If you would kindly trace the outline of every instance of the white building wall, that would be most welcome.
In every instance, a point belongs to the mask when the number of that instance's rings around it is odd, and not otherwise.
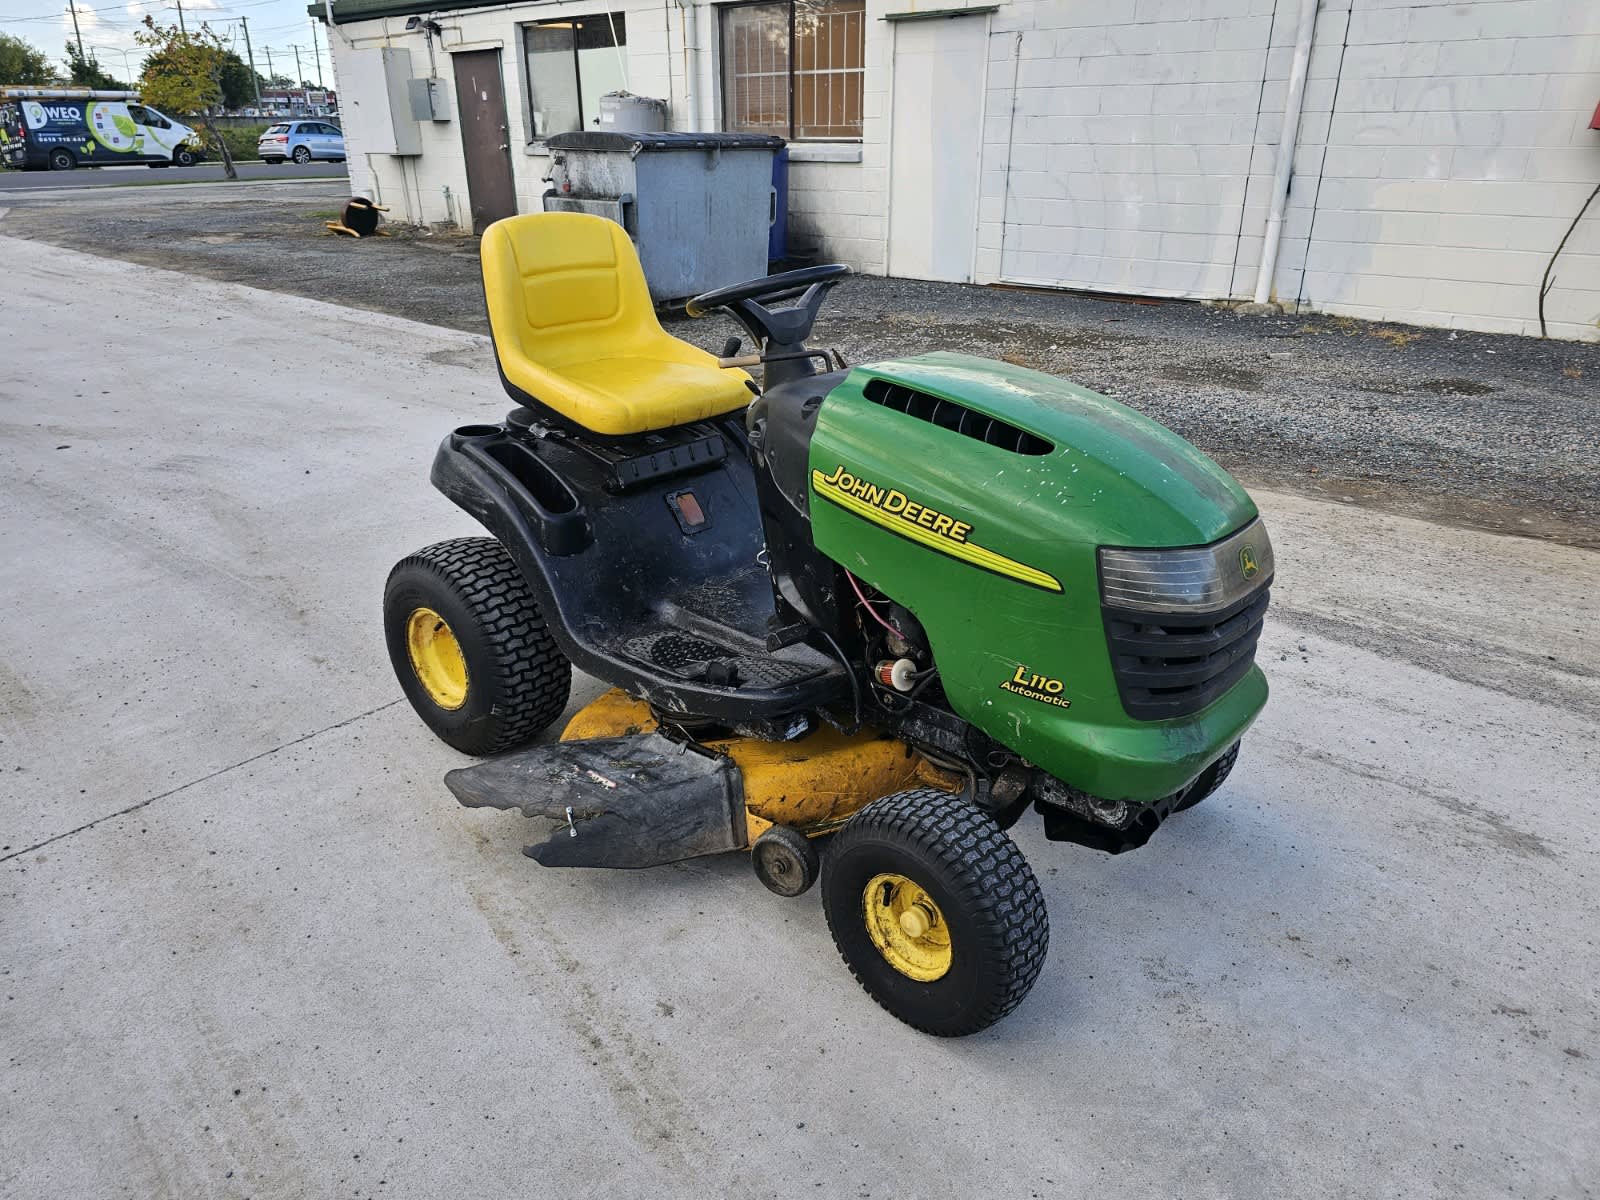
[[[1600,132],[1586,128],[1600,100],[1600,5],[1593,0],[1490,0],[1467,4],[1354,0],[1338,89],[1302,270],[1278,270],[1279,295],[1319,310],[1469,329],[1538,334],[1538,292],[1546,263],[1589,192],[1600,182]],[[1551,335],[1594,338],[1600,335],[1600,208],[1599,204],[1576,230],[1557,264],[1546,306]]]
[[[696,130],[720,128],[721,103],[714,7],[708,3],[639,4],[636,0],[544,0],[538,3],[434,14],[444,31],[435,41],[433,70],[451,96],[452,120],[422,123],[423,154],[407,157],[368,153],[360,138],[361,120],[350,120],[361,96],[344,97],[352,190],[390,204],[395,218],[415,223],[469,225],[466,172],[450,54],[456,50],[499,48],[512,142],[512,162],[519,212],[540,211],[550,163],[540,143],[532,142],[519,26],[538,21],[624,10],[628,16],[626,55],[629,91],[669,101],[669,129]],[[882,161],[889,67],[880,22],[868,29],[868,65],[864,101],[867,112],[867,142],[796,145],[791,150],[791,229],[801,242],[869,273],[881,273],[884,267],[886,171]],[[420,31],[405,32],[403,17],[336,25],[328,35],[336,72],[352,50],[389,46],[409,49],[417,75],[430,73],[426,39]]]
[[[1064,0],[1017,0],[996,14],[992,31],[979,265],[979,278],[1172,296],[1225,296],[1231,289],[1273,22],[1273,0],[1139,0],[1123,5],[1080,4]]]
[[[1585,128],[1600,96],[1600,3],[1590,0],[1322,0],[1273,295],[1288,306],[1473,329],[1537,332],[1538,281],[1546,260],[1600,173],[1600,133]],[[975,262],[977,280],[1197,298],[1249,297],[1261,255],[1299,0],[1004,0],[987,21],[989,49]],[[871,274],[887,264],[893,25],[880,18],[915,8],[949,8],[951,0],[867,0],[863,141],[791,146],[790,234],[796,244]],[[670,100],[671,128],[720,128],[716,8],[700,0],[663,5],[611,0],[628,14],[629,89]],[[450,50],[501,47],[519,210],[538,211],[548,162],[528,134],[519,23],[606,11],[591,0],[553,1],[436,15],[446,32],[435,44],[436,70],[453,93]],[[458,122],[424,123],[421,157],[369,155],[350,137],[352,188],[375,193],[401,220],[464,223],[467,188]],[[1552,335],[1600,339],[1600,204],[1569,240],[1546,303]],[[352,46],[407,45],[419,74],[429,69],[424,39],[397,19],[340,25],[330,37],[336,65]]]
[[[1562,233],[1600,176],[1600,133],[1586,128],[1600,97],[1600,5],[1590,0],[1324,0],[1319,12],[1273,297],[1303,308],[1464,328],[1536,334],[1539,278]],[[980,279],[1147,294],[1221,298],[1250,296],[1260,261],[1299,0],[1137,0],[1130,6],[1092,6],[1060,0],[1015,0],[993,18],[978,266]],[[1547,301],[1550,333],[1569,337],[1600,337],[1600,212],[1594,211],[1568,243]]]

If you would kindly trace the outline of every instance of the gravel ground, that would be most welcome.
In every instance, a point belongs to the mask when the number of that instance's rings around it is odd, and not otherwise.
[[[994,357],[1078,380],[1160,419],[1202,447],[1245,480],[1444,522],[1600,547],[1600,346],[1384,325],[1320,316],[1249,318],[1224,308],[1182,303],[1127,302],[1052,292],[860,278],[835,290],[815,338],[856,362],[946,347]],[[342,203],[343,185],[310,183],[18,194],[0,232],[485,333],[475,239],[396,229],[393,237],[356,244],[324,233],[322,222]],[[727,319],[695,321],[668,320],[674,333],[714,349],[735,329]]]

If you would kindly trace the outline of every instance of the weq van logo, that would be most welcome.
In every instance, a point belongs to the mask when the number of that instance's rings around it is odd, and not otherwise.
[[[77,122],[82,120],[82,109],[75,105],[48,105],[33,101],[24,102],[24,118],[30,129],[42,129],[51,121],[68,121]]]

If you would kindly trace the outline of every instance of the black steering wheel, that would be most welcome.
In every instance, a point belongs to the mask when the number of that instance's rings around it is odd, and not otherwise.
[[[752,280],[703,293],[686,302],[686,313],[692,317],[701,317],[718,308],[726,308],[763,344],[800,346],[809,334],[828,291],[852,271],[844,264],[827,264],[798,269]],[[773,312],[758,301],[777,302],[800,297],[799,304]]]
[[[752,280],[706,292],[689,300],[686,305],[687,316],[698,318],[717,308],[729,306],[738,301],[760,299],[778,301],[799,295],[813,285],[826,282],[834,282],[851,273],[851,268],[842,264],[827,264],[798,269]]]

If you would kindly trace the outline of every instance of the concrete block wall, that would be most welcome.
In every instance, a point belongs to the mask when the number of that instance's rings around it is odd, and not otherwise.
[[[1600,179],[1600,132],[1586,128],[1600,100],[1600,6],[1592,0],[1481,0],[1475,4],[1352,0],[1337,98],[1314,183],[1315,211],[1300,247],[1300,266],[1285,260],[1277,275],[1278,295],[1312,309],[1457,328],[1536,334],[1539,286],[1546,263],[1582,203]],[[1600,210],[1598,203],[1574,232],[1555,269],[1555,284],[1545,302],[1552,336],[1600,338]]]
[[[979,278],[1172,296],[1225,295],[1230,290],[1274,25],[1274,0],[1138,0],[1124,5],[1096,5],[1057,0],[1013,0],[992,17],[977,264]]]
[[[870,21],[867,30],[867,75],[864,90],[866,136],[863,142],[796,145],[791,158],[791,237],[820,256],[843,261],[866,273],[883,273],[885,261],[886,131],[889,80],[888,39],[883,22]],[[611,0],[628,18],[626,56],[630,91],[669,100],[669,128],[688,130],[720,128],[721,95],[716,53],[716,10],[707,0],[694,0],[687,8]],[[451,96],[454,116],[460,113],[450,56],[452,48],[499,48],[512,142],[512,166],[519,212],[540,211],[550,163],[539,142],[531,142],[520,28],[526,23],[604,11],[591,0],[545,0],[541,3],[439,14],[445,33],[435,43],[435,69]],[[405,157],[367,153],[360,142],[358,122],[346,121],[352,191],[391,204],[397,219],[426,224],[449,223],[471,227],[459,120],[422,124],[422,155]],[[407,47],[417,75],[429,71],[426,44],[420,32],[405,33],[403,18],[342,24],[330,32],[334,72],[352,48]]]
[[[1600,6],[1589,0],[1325,0],[1319,12],[1273,295],[1296,307],[1463,328],[1536,334],[1539,281],[1548,257],[1600,174],[1600,133],[1586,128],[1600,95]],[[1018,1],[994,18],[978,264],[980,278],[1219,299],[1250,295],[1260,260],[1299,0],[1137,0],[1132,9],[1101,12],[1055,0]],[[1546,306],[1551,334],[1600,338],[1600,212],[1591,211],[1560,258]],[[1258,53],[1253,99],[1249,54]]]
[[[1537,333],[1538,286],[1545,262],[1600,174],[1600,133],[1586,127],[1600,97],[1600,6],[1589,0],[1322,0],[1317,23],[1273,295],[1294,307],[1497,332]],[[1096,7],[1053,0],[1014,0],[992,18],[977,265],[979,279],[1201,298],[1247,297],[1254,288],[1267,218],[1299,0],[1136,0],[1132,5]],[[1551,334],[1600,338],[1600,211],[1592,210],[1564,251],[1546,304]]]
[[[1538,279],[1562,232],[1600,175],[1600,133],[1585,128],[1600,96],[1600,2],[1584,0],[1321,0],[1273,294],[1291,307],[1494,331],[1537,332]],[[976,279],[1205,299],[1249,296],[1258,271],[1299,0],[1132,0],[1116,6],[1074,0],[1005,0],[988,21],[989,64],[979,176]],[[920,0],[867,0],[863,141],[792,146],[790,220],[792,241],[819,256],[881,274],[887,263],[893,25],[881,19]],[[670,100],[672,128],[720,128],[716,8],[704,0],[680,8],[611,0],[627,13],[630,88]],[[501,46],[519,209],[538,211],[548,161],[529,144],[519,24],[599,11],[591,0],[547,2],[445,14],[436,70],[454,92],[448,49],[460,44]],[[467,222],[466,182],[458,122],[423,124],[424,155],[403,160],[350,147],[353,190],[376,192],[403,220]],[[1546,303],[1551,333],[1600,339],[1600,204],[1569,240]],[[330,38],[336,70],[347,45],[408,45],[418,74],[428,69],[425,42],[396,19],[340,26]]]
[[[352,192],[380,195],[397,218],[421,224],[451,223],[470,228],[466,173],[451,53],[459,49],[498,49],[500,56],[510,135],[513,176],[519,212],[540,212],[550,163],[541,143],[532,140],[520,26],[570,16],[593,16],[608,9],[592,0],[544,0],[540,3],[435,14],[445,31],[434,43],[434,70],[451,96],[452,120],[421,124],[422,154],[402,157],[368,153],[353,134],[360,126],[346,120]],[[677,6],[641,6],[626,0],[611,0],[614,10],[628,12],[626,58],[630,91],[669,100],[669,128],[695,128],[692,76],[698,82],[691,55],[684,53],[686,37],[693,44],[693,16],[680,16]],[[328,36],[335,74],[351,50],[389,46],[410,49],[414,74],[429,72],[427,45],[421,32],[406,33],[403,18],[349,23],[333,27]]]
[[[1279,281],[1302,270],[1311,229],[1318,180],[1339,85],[1351,0],[1323,0],[1317,15],[1297,138],[1294,164],[1280,244],[1276,274]],[[1266,56],[1259,107],[1254,123],[1249,173],[1245,192],[1236,257],[1227,291],[1214,298],[1252,296],[1255,287],[1269,214],[1278,147],[1293,60],[1300,0],[1278,0],[1271,22],[1270,50]],[[1282,287],[1274,287],[1273,295],[1282,301]]]
[[[892,79],[892,30],[868,0],[865,32],[863,96],[863,137],[860,143],[843,142],[827,144],[801,143],[790,146],[789,236],[797,248],[812,249],[819,258],[846,263],[864,274],[884,274],[886,269],[888,236],[887,215],[890,86]]]

